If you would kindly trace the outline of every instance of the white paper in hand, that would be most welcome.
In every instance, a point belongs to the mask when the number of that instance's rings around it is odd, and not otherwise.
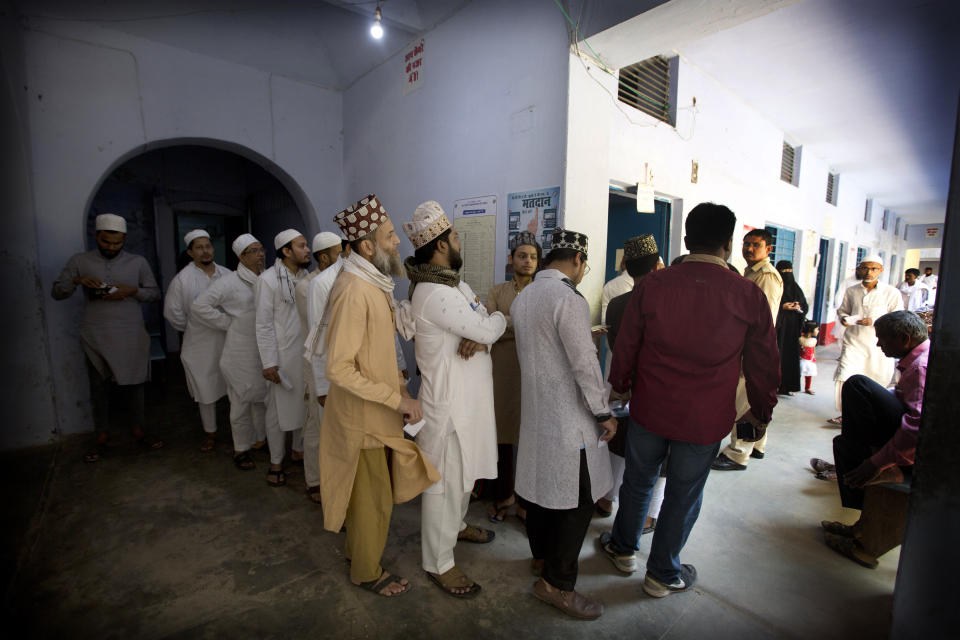
[[[425,424],[425,420],[421,419],[420,421],[412,424],[405,424],[403,429],[406,433],[412,437],[416,437],[417,434],[422,428]]]
[[[283,388],[288,391],[293,390],[293,385],[289,379],[289,378],[285,376],[282,370],[278,370],[278,375],[280,379],[280,383]]]

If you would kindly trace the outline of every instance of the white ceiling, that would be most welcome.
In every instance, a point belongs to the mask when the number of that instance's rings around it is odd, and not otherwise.
[[[334,89],[344,89],[404,47],[412,39],[460,10],[469,0],[389,0],[382,2],[384,37],[378,41],[370,38],[369,31],[377,1],[353,0],[28,0],[19,4],[28,24],[46,21],[85,22],[212,57],[234,62]]]
[[[782,130],[790,140],[829,164],[841,176],[840,184],[854,182],[879,204],[914,223],[944,220],[960,87],[960,2],[954,0],[728,0],[720,1],[674,0],[590,38],[590,45],[613,67],[624,66],[653,55],[675,51],[722,84]]]

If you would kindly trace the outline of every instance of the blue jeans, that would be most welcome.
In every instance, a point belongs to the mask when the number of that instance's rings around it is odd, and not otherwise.
[[[663,582],[672,582],[680,576],[681,565],[679,555],[699,515],[705,483],[712,463],[719,451],[720,442],[704,445],[668,439],[651,433],[630,418],[626,437],[624,481],[620,491],[620,505],[613,525],[612,543],[615,550],[624,553],[637,550],[653,487],[659,475],[661,465],[669,449],[670,458],[666,474],[665,496],[657,522],[647,563],[647,572],[653,577]]]

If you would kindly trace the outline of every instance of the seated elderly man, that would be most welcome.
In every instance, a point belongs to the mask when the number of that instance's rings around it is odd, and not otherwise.
[[[842,389],[842,431],[834,440],[834,452],[841,502],[844,507],[862,510],[864,503],[864,487],[873,484],[904,481],[904,469],[913,466],[922,406],[930,344],[926,325],[915,313],[908,311],[894,311],[878,318],[874,323],[878,345],[887,357],[898,358],[899,380],[893,393],[864,375],[855,375],[846,380]],[[878,561],[863,548],[859,536],[863,517],[853,525],[822,521],[827,545],[864,566],[875,567]]]

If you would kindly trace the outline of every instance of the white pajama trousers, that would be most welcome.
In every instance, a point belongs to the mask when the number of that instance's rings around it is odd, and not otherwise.
[[[304,474],[306,486],[311,487],[319,486],[320,482],[319,461],[319,448],[320,426],[323,409],[316,400],[316,396],[311,394],[308,404],[307,420],[302,430],[302,448],[304,456]]]
[[[440,487],[441,493],[424,492],[421,496],[422,529],[421,533],[422,549],[422,564],[425,571],[441,575],[455,566],[454,550],[459,532],[466,528],[464,520],[469,504],[471,491],[463,491],[462,458],[460,444],[456,433],[452,433],[447,439],[443,463],[444,474],[439,482],[427,491],[433,491]]]
[[[202,425],[205,433],[210,434],[216,433],[217,429],[216,418],[216,402],[211,403],[198,403],[198,406],[201,418]]]
[[[286,432],[281,429],[277,409],[273,395],[268,393],[266,405],[265,428],[268,447],[270,455],[270,461],[273,466],[282,464],[286,450]],[[303,451],[303,437],[302,428],[292,431],[292,449],[299,452]]]
[[[265,414],[266,408],[264,403],[241,402],[234,395],[228,387],[228,397],[230,401],[230,423],[235,452],[242,452],[250,450],[254,442],[263,439],[265,430]]]

